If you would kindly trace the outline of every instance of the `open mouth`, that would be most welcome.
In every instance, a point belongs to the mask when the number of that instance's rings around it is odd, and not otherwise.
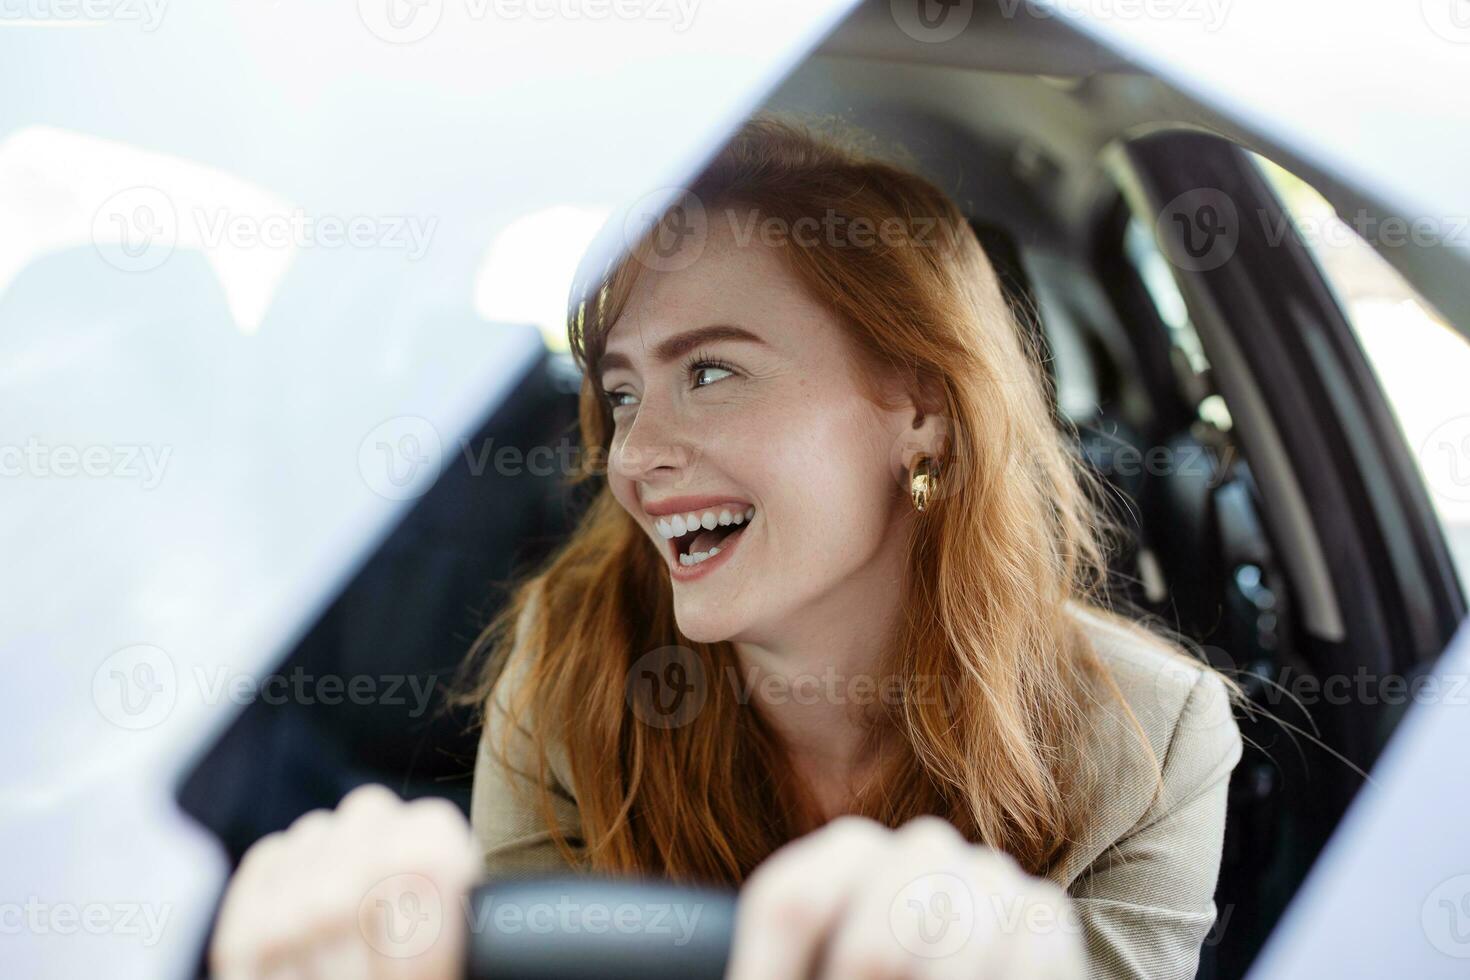
[[[655,530],[668,541],[678,565],[689,567],[698,565],[718,555],[731,539],[743,532],[756,515],[755,507],[747,505],[743,510],[726,505],[656,519]]]

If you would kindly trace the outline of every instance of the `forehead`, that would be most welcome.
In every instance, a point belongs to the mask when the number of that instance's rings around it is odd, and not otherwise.
[[[707,240],[686,246],[685,257],[693,251],[693,261],[665,271],[643,267],[618,318],[608,332],[605,349],[637,357],[670,335],[714,323],[736,324],[757,333],[775,348],[789,348],[807,342],[831,339],[838,326],[835,314],[808,293],[776,248],[753,238],[743,241],[712,212]]]

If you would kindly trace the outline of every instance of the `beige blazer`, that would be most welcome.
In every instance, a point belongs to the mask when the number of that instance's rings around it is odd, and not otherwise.
[[[1140,723],[1163,770],[1161,791],[1150,761],[1138,750],[1137,733],[1121,710],[1099,711],[1092,731],[1096,751],[1111,760],[1112,779],[1105,779],[1091,808],[1094,821],[1046,875],[1069,893],[1082,925],[1090,978],[1193,978],[1203,942],[1217,917],[1213,899],[1221,857],[1229,776],[1241,756],[1241,739],[1220,678],[1112,623],[1079,608],[1075,611]],[[473,788],[471,821],[490,875],[511,878],[569,871],[537,809],[523,801],[537,798],[526,777],[506,770],[486,746],[504,730],[502,697],[514,684],[518,657],[513,656],[500,686],[480,743]],[[548,758],[556,820],[571,841],[580,838],[578,812],[566,757],[553,750]],[[513,738],[510,751],[514,762],[518,744]]]

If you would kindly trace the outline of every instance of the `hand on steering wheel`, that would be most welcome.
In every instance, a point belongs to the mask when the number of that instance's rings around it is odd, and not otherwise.
[[[363,786],[348,794],[335,811],[316,810],[299,818],[287,831],[266,836],[248,851],[226,892],[208,958],[214,980],[253,980],[257,978],[321,978],[337,980],[460,980],[468,924],[460,906],[470,887],[481,875],[481,859],[462,813],[446,800],[424,800],[406,803],[381,786]]]
[[[842,980],[855,976],[907,980],[987,977],[1060,980],[1083,976],[1079,924],[1063,891],[1052,883],[1028,875],[1006,854],[967,842],[951,824],[936,817],[921,817],[894,831],[866,818],[842,817],[773,853],[752,875],[741,894],[728,980]]]
[[[566,934],[517,935],[507,947],[488,916],[476,960],[492,975],[511,962],[555,970],[543,975],[590,977],[635,966],[645,975],[718,976],[724,969],[726,980],[801,980],[851,977],[920,978],[1018,977],[1063,980],[1083,975],[1079,930],[1066,895],[1053,884],[1027,875],[1007,855],[967,843],[951,825],[937,818],[920,818],[895,831],[869,820],[845,816],[777,851],[754,873],[738,897],[731,941],[729,914],[710,914],[701,941],[683,945],[623,943],[627,937],[568,924]],[[316,811],[252,847],[227,891],[209,957],[215,980],[278,977],[342,980],[459,980],[464,975],[469,928],[465,902],[482,864],[460,811],[444,801],[402,802],[383,787],[369,786],[350,793],[335,812]],[[632,908],[639,896],[664,903],[730,907],[730,896],[668,887],[657,895],[626,881],[588,882],[583,904],[598,908]],[[532,905],[545,905],[575,890],[564,882],[549,891],[526,891]]]

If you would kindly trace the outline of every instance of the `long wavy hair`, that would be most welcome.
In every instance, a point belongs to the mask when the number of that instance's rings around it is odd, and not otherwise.
[[[841,318],[865,368],[899,378],[949,422],[938,499],[912,523],[900,617],[885,668],[905,693],[877,704],[867,730],[878,762],[850,808],[893,828],[921,814],[941,815],[971,840],[1008,852],[1029,872],[1042,874],[1083,825],[1097,767],[1086,751],[1090,712],[1110,705],[1129,711],[1069,605],[1125,622],[1104,606],[1106,522],[1093,486],[1056,415],[1040,358],[1002,295],[996,275],[959,207],[927,180],[807,125],[762,116],[744,126],[688,189],[710,216],[738,212],[794,230],[800,220],[834,216],[853,240],[818,235],[777,245],[792,274]],[[697,718],[675,727],[646,724],[630,708],[627,683],[631,665],[647,652],[678,645],[700,659],[707,677],[719,677],[736,663],[732,643],[694,643],[678,630],[667,568],[655,545],[610,494],[604,475],[614,425],[597,381],[604,342],[640,273],[657,225],[629,255],[573,291],[569,343],[582,372],[580,421],[587,465],[579,479],[601,483],[573,535],[542,569],[520,585],[477,643],[465,699],[484,709],[493,693],[504,693],[511,725],[528,735],[537,757],[521,771],[545,775],[552,746],[566,754],[580,818],[582,841],[569,842],[552,821],[544,782],[539,807],[565,856],[593,870],[737,884],[774,850],[810,826],[781,739],[733,685],[712,683]],[[528,660],[514,691],[494,692],[514,645]],[[901,230],[854,248],[858,228]]]

